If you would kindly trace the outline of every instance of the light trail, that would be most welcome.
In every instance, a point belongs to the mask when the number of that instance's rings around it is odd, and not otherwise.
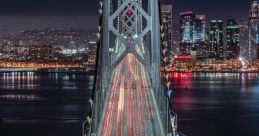
[[[128,54],[122,61],[115,69],[113,73],[114,74],[111,87],[108,93],[109,95],[109,101],[105,115],[104,125],[102,131],[102,136],[136,136],[136,135],[143,136],[148,136],[157,135],[156,132],[158,132],[156,127],[155,116],[153,109],[154,105],[152,101],[152,97],[150,93],[151,90],[149,86],[150,80],[145,69],[145,68],[133,54]]]

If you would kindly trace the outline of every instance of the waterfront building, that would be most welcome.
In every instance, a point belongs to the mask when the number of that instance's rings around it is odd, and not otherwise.
[[[209,34],[209,38],[208,53],[208,57],[211,58],[218,60],[223,60],[224,58],[224,47],[223,34],[223,21],[221,20],[211,20],[210,25]]]
[[[231,59],[238,59],[240,56],[240,47],[239,38],[240,34],[238,33],[240,33],[239,26],[236,20],[230,19],[232,20],[227,20],[226,33],[226,57],[228,60]]]
[[[259,57],[258,49],[259,47],[259,1],[257,0],[255,1],[253,1],[251,5],[250,11],[249,24],[249,56],[250,60],[254,59]]]
[[[192,44],[193,46],[193,36],[194,24],[195,14],[194,14],[191,12],[180,13],[180,46],[179,51],[180,49],[180,55],[182,56],[186,56],[190,55]]]
[[[94,65],[96,64],[96,60],[97,46],[97,38],[96,34],[91,34],[88,38],[88,44],[89,48],[88,57],[88,62],[90,65]]]
[[[196,57],[198,60],[205,59],[206,55],[206,42],[205,44],[206,36],[206,24],[205,15],[196,15],[195,18],[194,23],[193,40],[193,45],[191,49],[192,52],[196,52],[197,53],[192,53],[190,54],[194,54],[198,55]]]
[[[246,22],[240,22],[239,24],[240,36],[239,34],[240,38],[240,56],[246,60],[248,60],[249,56],[249,32],[248,25],[248,21],[244,21]]]

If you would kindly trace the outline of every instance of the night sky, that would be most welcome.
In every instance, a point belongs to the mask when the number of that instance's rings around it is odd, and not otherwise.
[[[97,25],[98,15],[97,8],[98,10],[98,0],[0,0],[0,29],[10,29],[19,30],[39,28],[56,27],[63,27],[89,29],[96,29]],[[241,20],[246,20],[248,16],[250,2],[248,2],[253,0],[162,0],[167,3],[172,1],[174,10],[174,18],[178,23],[178,13],[185,11],[189,11],[191,10],[198,14],[205,14],[210,19],[220,19],[235,18]]]

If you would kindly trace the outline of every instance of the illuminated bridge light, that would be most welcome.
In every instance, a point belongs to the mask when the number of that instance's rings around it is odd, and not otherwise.
[[[132,10],[129,9],[127,12],[127,16],[128,14],[129,16],[133,14]]]

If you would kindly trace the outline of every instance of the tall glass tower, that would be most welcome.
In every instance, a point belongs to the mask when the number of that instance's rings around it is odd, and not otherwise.
[[[226,37],[226,58],[229,59],[237,59],[240,55],[240,47],[239,40],[240,42],[239,38],[240,34],[239,26],[236,20],[227,20]]]
[[[204,58],[205,60],[206,54],[206,48],[205,44],[206,36],[206,26],[205,15],[196,15],[195,18],[194,23],[193,40],[193,46],[191,50],[197,52],[197,59],[202,59]]]
[[[180,55],[190,55],[191,47],[193,43],[193,36],[194,24],[195,14],[194,14],[191,12],[184,12],[186,13],[181,13],[180,16]]]
[[[249,21],[249,52],[248,50],[250,60],[255,58],[259,58],[259,51],[258,53],[259,49],[259,1],[257,0],[255,1],[253,1],[251,5]]]
[[[209,45],[208,50],[209,48],[209,56],[207,57],[219,60],[223,60],[224,58],[224,50],[223,33],[223,21],[221,20],[211,20],[210,24],[209,39],[209,43],[210,41]]]

